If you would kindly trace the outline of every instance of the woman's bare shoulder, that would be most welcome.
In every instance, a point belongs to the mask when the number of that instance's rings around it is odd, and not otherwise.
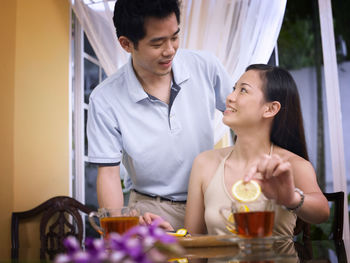
[[[232,147],[227,147],[223,148],[210,150],[203,152],[196,157],[193,164],[192,170],[191,177],[196,178],[198,178],[195,180],[201,181],[203,184],[204,190],[211,179],[215,173],[219,165],[226,156],[232,151]]]
[[[279,155],[282,159],[287,160],[291,163],[292,166],[297,167],[295,166],[300,166],[306,168],[311,168],[313,169],[312,165],[309,161],[298,155],[290,151],[283,148],[277,147],[276,151],[274,151],[274,153]]]
[[[201,153],[195,158],[195,162],[197,162],[201,164],[212,164],[214,165],[221,162],[232,150],[232,146],[228,147],[222,148],[219,149],[216,149],[205,151]]]
[[[201,153],[195,158],[193,165],[193,167],[200,167],[200,170],[212,173],[213,169],[216,169],[217,167],[221,162],[232,150],[232,146],[229,146],[231,147],[227,147],[218,149],[209,150]]]

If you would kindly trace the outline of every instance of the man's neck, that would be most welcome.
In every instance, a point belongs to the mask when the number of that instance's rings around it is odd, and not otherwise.
[[[149,77],[145,76],[141,77],[136,72],[136,75],[146,93],[151,95],[168,104],[169,103],[171,83],[172,77],[172,73],[170,72],[171,73],[161,76],[155,76]]]

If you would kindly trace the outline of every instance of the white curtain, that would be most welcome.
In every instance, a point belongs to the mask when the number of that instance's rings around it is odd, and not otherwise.
[[[115,1],[95,1],[97,4],[88,4],[93,1],[85,0],[69,0],[73,10],[83,28],[88,39],[101,65],[108,76],[115,72],[127,61],[128,55],[122,48],[117,40],[116,33],[112,18],[113,16],[113,10]]]
[[[266,1],[256,0],[182,0],[180,31],[180,44],[182,48],[207,50],[213,52],[221,61],[236,82],[249,64],[258,63],[267,63],[276,44],[282,23],[287,0],[270,0]],[[117,40],[112,19],[115,0],[102,0],[98,1],[84,0],[69,0],[75,13],[85,32],[99,60],[107,75],[111,74],[127,61],[128,55],[120,46]],[[222,112],[216,112],[215,121],[215,143],[219,141],[228,130],[226,126],[222,124]]]

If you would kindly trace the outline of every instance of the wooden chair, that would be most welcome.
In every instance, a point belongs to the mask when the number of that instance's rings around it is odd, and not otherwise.
[[[83,223],[80,211],[84,213],[89,214],[92,210],[76,200],[67,196],[58,196],[50,199],[30,210],[21,212],[13,212],[12,215],[11,230],[12,252],[11,259],[18,259],[18,249],[20,248],[19,239],[19,220],[28,219],[38,215],[42,214],[40,222],[40,259],[46,259],[46,254],[48,255],[50,260],[52,260],[56,254],[64,251],[63,241],[66,236],[75,236],[79,241],[81,245],[83,237]]]
[[[340,192],[327,193],[323,193],[329,202],[333,202],[334,212],[332,224],[332,230],[330,236],[327,238],[335,240],[341,240],[343,235],[344,210],[344,192],[340,191]],[[294,230],[294,234],[295,236],[302,232],[302,240],[305,241],[311,239],[311,233],[310,229],[311,229],[310,225],[299,218],[297,218],[296,226]]]
[[[332,230],[331,234],[329,238],[335,240],[341,240],[343,237],[343,233],[344,213],[344,191],[339,191],[341,192],[325,193],[324,194],[329,202],[333,202],[334,204],[334,216],[332,224]]]
[[[344,244],[342,238],[343,233],[344,209],[344,192],[336,192],[332,193],[323,193],[329,202],[333,202],[333,211],[332,230],[328,238],[329,239],[333,239],[335,243],[336,251],[335,251],[338,256],[345,254],[345,249]],[[294,231],[294,235],[296,236],[302,233],[302,244],[298,242],[295,242],[295,247],[299,257],[305,260],[310,260],[313,258],[313,254],[311,242],[312,242],[311,229],[311,225],[305,222],[298,217]],[[342,260],[338,262],[343,262]]]

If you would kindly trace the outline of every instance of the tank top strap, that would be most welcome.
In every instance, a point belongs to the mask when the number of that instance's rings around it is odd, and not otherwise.
[[[226,161],[233,151],[233,148],[221,161],[216,170],[214,175],[211,179],[208,185],[208,189],[211,184],[216,184],[216,181],[221,182],[221,177],[223,177],[224,170],[224,166]]]
[[[272,156],[274,148],[274,144],[271,142],[270,150],[269,155],[270,156]]]

